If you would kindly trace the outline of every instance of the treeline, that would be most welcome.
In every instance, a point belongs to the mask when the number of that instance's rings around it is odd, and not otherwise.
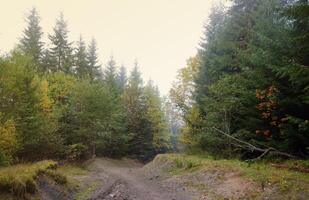
[[[188,61],[188,66],[182,69],[170,93],[171,98],[181,111],[186,124],[182,131],[181,140],[189,146],[204,150],[216,156],[252,158],[273,153],[285,156],[308,157],[309,153],[309,9],[308,0],[233,0],[231,6],[227,7],[220,5],[214,8],[205,29],[204,37],[200,45],[198,54]]]
[[[18,45],[10,54],[0,57],[0,165],[23,160],[37,160],[49,158],[76,160],[86,158],[94,155],[119,156],[130,155],[142,159],[148,159],[160,152],[166,151],[170,146],[170,137],[165,115],[162,109],[162,101],[157,87],[150,81],[144,85],[137,63],[127,78],[125,66],[119,67],[112,57],[102,71],[98,60],[97,49],[95,39],[87,46],[81,37],[76,46],[68,38],[68,28],[62,14],[56,22],[53,33],[49,35],[49,43],[45,45],[42,41],[43,32],[39,24],[40,19],[34,7],[27,18],[28,24]]]

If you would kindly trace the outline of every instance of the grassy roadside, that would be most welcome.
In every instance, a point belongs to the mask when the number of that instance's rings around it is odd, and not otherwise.
[[[38,161],[40,162],[20,164],[0,168],[0,200],[5,199],[9,199],[14,196],[20,199],[26,198],[26,196],[30,196],[35,194],[38,190],[37,185],[37,180],[40,175],[44,175],[48,177],[54,181],[58,184],[65,185],[70,185],[72,179],[68,178],[67,174],[72,174],[79,170],[79,168],[74,166],[62,166],[58,167],[57,162],[50,160]]]
[[[218,173],[223,174],[236,174],[240,177],[254,182],[261,192],[266,188],[271,188],[283,197],[290,199],[289,197],[294,197],[301,193],[307,197],[309,194],[309,173],[305,173],[291,170],[295,166],[300,166],[304,168],[308,165],[308,161],[289,161],[282,163],[285,166],[290,166],[292,167],[282,168],[274,167],[272,164],[264,162],[253,163],[249,163],[237,160],[215,160],[209,157],[205,157],[196,155],[174,154],[157,155],[155,162],[168,162],[171,164],[165,170],[172,175],[179,176],[196,172],[210,173],[214,174]]]
[[[77,164],[69,163],[59,165],[54,161],[50,160],[38,161],[40,162],[19,164],[5,167],[0,167],[0,200],[26,199],[39,199],[38,194],[38,181],[40,176],[43,175],[60,186],[66,191],[73,194],[76,200],[83,199],[86,197],[95,189],[97,184],[96,182],[92,182],[88,184],[89,180],[83,178],[87,178],[90,172],[87,167],[92,161],[90,160],[84,163],[75,163]]]

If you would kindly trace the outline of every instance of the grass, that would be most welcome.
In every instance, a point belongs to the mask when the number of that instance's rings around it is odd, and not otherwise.
[[[85,175],[89,172],[88,171],[85,167],[78,165],[74,165],[66,164],[61,166],[56,170],[63,174],[65,174],[69,176],[74,176]]]
[[[94,192],[97,187],[98,183],[95,182],[93,183],[89,186],[86,187],[80,191],[75,195],[75,199],[78,200],[86,199],[90,194]]]
[[[81,186],[80,184],[80,180],[79,180],[75,177],[84,176],[82,175],[87,175],[89,172],[84,166],[80,165],[69,164],[65,164],[65,165],[60,166],[57,168],[57,172],[61,174],[65,174],[67,178],[67,185],[71,188],[76,188]]]
[[[66,175],[68,179],[68,185],[73,188],[78,188],[77,192],[74,196],[74,199],[78,200],[85,199],[97,188],[98,184],[98,183],[94,181],[95,182],[85,183],[85,181],[78,180],[82,177],[89,174],[89,170],[87,168],[87,163],[85,164],[74,164],[76,165],[70,164],[60,166],[57,170],[58,171],[63,174],[67,174]]]
[[[66,177],[61,174],[56,172],[55,170],[57,166],[57,162],[50,160],[46,160],[33,163],[19,164],[11,166],[5,167],[0,168],[0,193],[10,193],[20,198],[24,197],[28,193],[33,194],[37,191],[36,180],[39,175],[47,175],[58,183],[62,184],[66,184]]]
[[[174,175],[179,175],[199,170],[204,169],[211,171],[219,171],[225,173],[234,172],[245,178],[249,178],[255,182],[263,188],[267,185],[276,187],[279,191],[279,192],[292,195],[300,192],[304,192],[309,194],[309,174],[290,170],[286,169],[277,168],[270,165],[270,163],[265,162],[249,163],[238,160],[215,160],[210,157],[199,156],[197,155],[175,154],[164,154],[166,155],[161,155],[156,158],[162,161],[172,162],[172,164],[168,171]],[[293,161],[285,161],[284,164],[290,166],[298,166],[307,167],[309,162],[307,161]]]

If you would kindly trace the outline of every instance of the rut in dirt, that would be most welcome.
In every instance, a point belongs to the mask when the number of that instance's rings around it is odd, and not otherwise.
[[[128,159],[121,160],[105,159],[96,159],[91,168],[94,177],[98,178],[102,177],[103,182],[101,187],[91,195],[92,196],[86,199],[91,200],[158,200],[188,200],[192,199],[188,193],[182,188],[178,188],[176,187],[163,185],[161,181],[157,179],[159,176],[153,177],[144,169],[142,164]]]

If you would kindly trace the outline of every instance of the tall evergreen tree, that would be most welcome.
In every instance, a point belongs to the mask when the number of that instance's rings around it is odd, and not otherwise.
[[[163,113],[163,109],[162,100],[159,93],[158,87],[153,84],[153,81],[149,80],[147,84],[144,89],[145,96],[146,112],[146,117],[148,121],[149,126],[146,130],[150,130],[151,135],[150,133],[151,147],[150,156],[153,156],[158,153],[162,153],[166,151],[170,146],[170,135],[168,132],[168,126],[164,111]]]
[[[78,42],[77,43],[77,50],[75,56],[75,61],[76,73],[77,77],[81,78],[88,77],[90,76],[89,65],[88,67],[87,57],[86,46],[84,41],[81,35],[80,38]]]
[[[248,79],[248,73],[251,73],[255,67],[250,61],[250,45],[253,36],[254,24],[262,18],[254,15],[261,1],[247,0],[236,0],[224,16],[224,11],[214,11],[211,16],[209,25],[206,27],[205,36],[206,40],[202,44],[198,55],[201,59],[200,73],[197,74],[195,96],[196,103],[188,114],[187,121],[191,128],[190,132],[199,132],[201,138],[196,138],[202,147],[207,148],[208,151],[219,152],[225,155],[231,155],[232,149],[230,140],[218,133],[218,129],[227,133],[236,135],[247,139],[256,137],[255,132],[255,128],[261,122],[258,118],[258,112],[255,106],[257,102],[255,95],[256,84],[257,79]]]
[[[93,80],[97,80],[101,78],[102,78],[101,67],[102,66],[98,63],[97,46],[96,41],[93,37],[91,41],[91,42],[88,47],[87,53],[87,57],[88,65],[90,73],[90,78]]]
[[[143,91],[143,81],[141,77],[141,74],[138,69],[137,61],[134,67],[130,74],[128,81],[128,85],[125,90],[123,96],[123,100],[126,110],[127,128],[129,136],[129,153],[139,156],[141,158],[145,158],[147,153],[145,152],[150,152],[148,148],[151,143],[151,135],[150,130],[147,130],[147,127],[150,127],[148,121],[145,116],[146,111],[144,94]]]
[[[42,37],[43,34],[42,29],[39,24],[40,22],[40,18],[38,13],[35,7],[33,7],[30,11],[29,15],[28,15],[26,20],[28,24],[27,25],[23,32],[23,36],[20,41],[20,45],[19,45],[21,49],[26,55],[30,56],[37,65],[39,71],[43,71],[40,69],[40,65],[42,57],[43,46]]]
[[[66,73],[73,73],[73,54],[72,43],[68,41],[68,30],[66,21],[64,19],[63,13],[61,13],[59,18],[56,20],[56,24],[53,30],[54,31],[53,35],[49,35],[49,38],[52,44],[52,48],[50,50],[50,55],[53,61],[53,63],[56,67],[56,69],[62,71]]]
[[[42,61],[41,65],[42,71],[49,73],[54,72],[58,71],[57,70],[57,68],[55,64],[54,59],[52,58],[50,50],[47,48],[48,49],[44,49],[42,53]]]
[[[103,74],[104,78],[104,81],[106,84],[107,85],[115,90],[116,88],[117,90],[117,66],[116,62],[113,57],[112,55],[107,63],[104,70]]]
[[[127,76],[126,67],[125,69],[124,65],[122,65],[119,70],[117,77],[118,85],[121,91],[123,91],[125,89],[127,82]]]

